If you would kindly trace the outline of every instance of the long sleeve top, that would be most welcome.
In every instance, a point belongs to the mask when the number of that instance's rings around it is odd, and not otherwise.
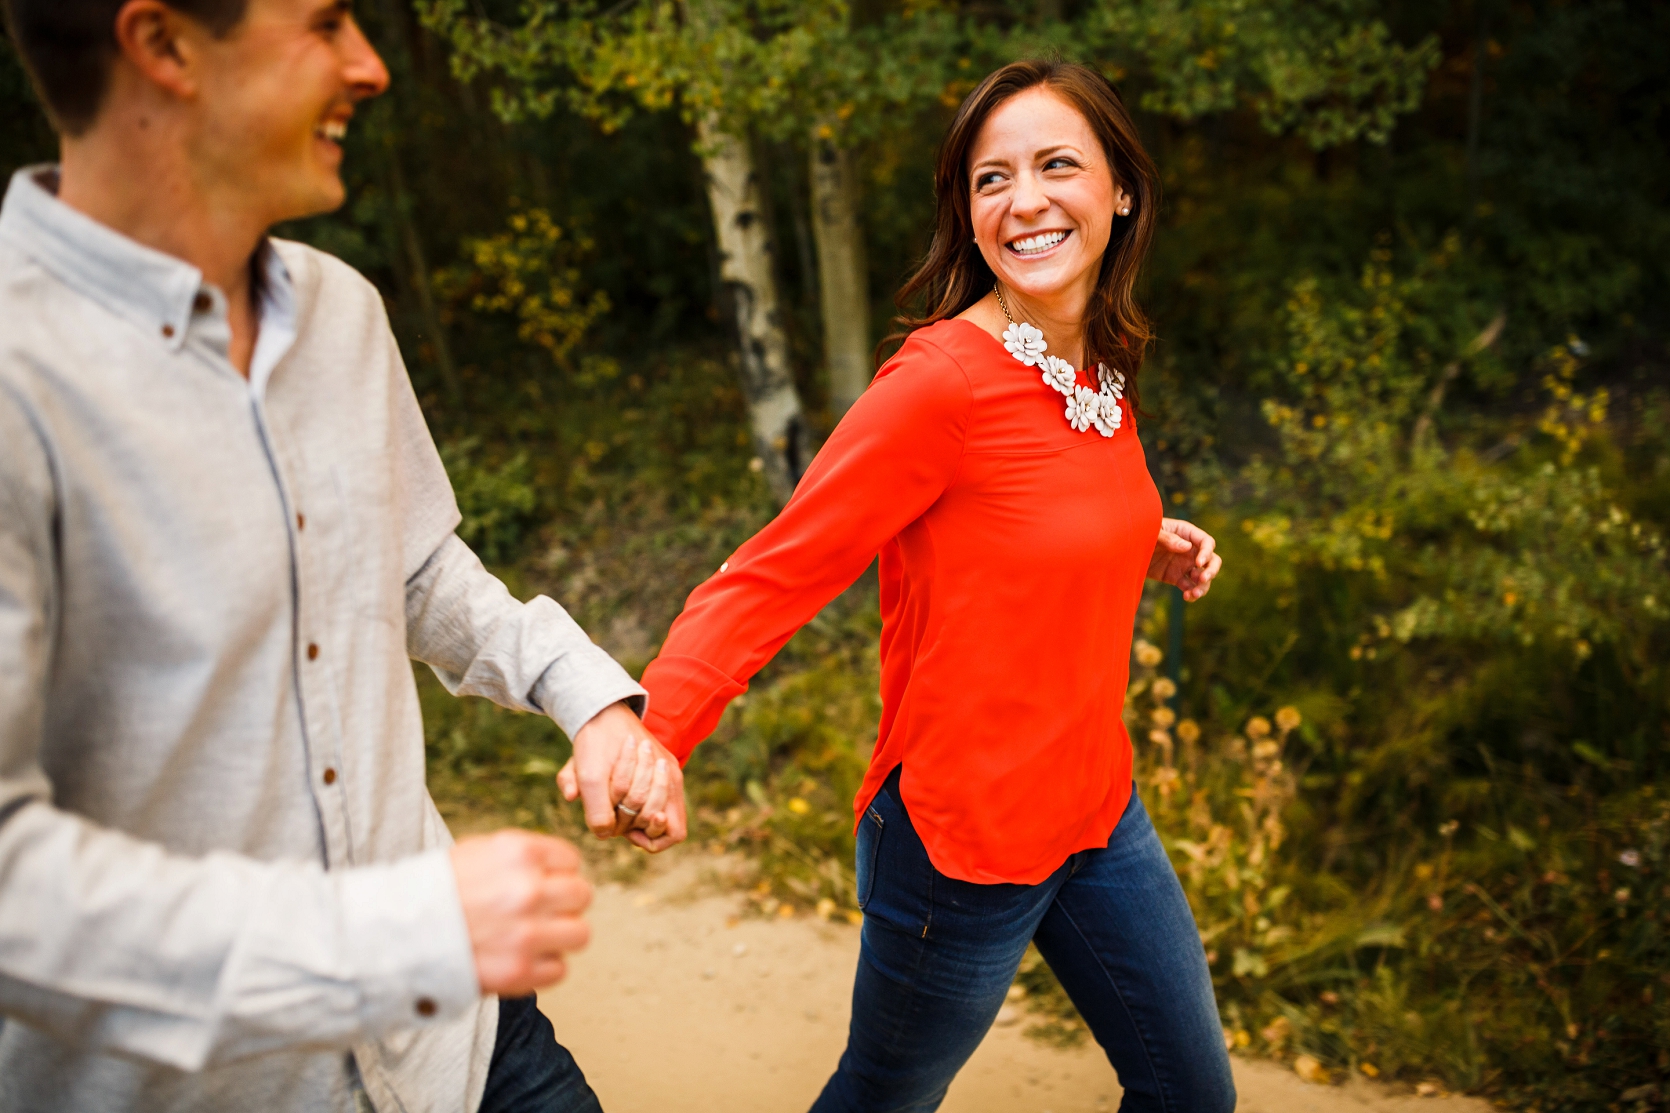
[[[460,515],[374,289],[345,265],[308,247],[276,241],[264,253],[262,327],[248,383],[229,363],[226,299],[187,264],[143,247],[60,204],[39,167],[15,176],[0,216],[0,1110],[350,1112],[361,1084],[377,1109],[466,1113],[478,1105],[496,1034],[497,1002],[481,997],[442,822],[426,791],[423,736],[409,655],[430,663],[450,688],[552,716],[570,733],[600,708],[642,692],[549,598],[518,603],[454,534]]]
[[[643,679],[652,705],[646,724],[677,754],[686,755],[715,728],[726,704],[788,639],[879,556],[882,714],[874,755],[854,808],[858,815],[890,772],[901,763],[904,800],[936,869],[969,882],[1038,883],[1075,851],[1104,845],[1130,798],[1132,753],[1121,717],[1136,606],[1160,525],[1161,506],[1129,414],[1113,437],[1073,430],[1064,419],[1061,397],[984,330],[966,321],[948,320],[914,332],[838,425],[781,513],[694,591]]]

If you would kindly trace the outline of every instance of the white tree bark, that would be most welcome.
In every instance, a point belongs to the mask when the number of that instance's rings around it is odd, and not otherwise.
[[[710,116],[698,122],[699,140],[720,258],[720,276],[735,312],[740,348],[740,377],[750,413],[754,443],[768,483],[779,504],[786,502],[809,459],[811,448],[800,400],[791,373],[769,238],[761,204],[760,185],[748,143],[720,128]]]
[[[832,405],[837,416],[844,414],[870,382],[873,372],[869,315],[870,306],[864,238],[860,222],[857,184],[849,152],[829,138],[824,127],[813,130],[810,161],[811,203],[818,264],[825,361],[828,370]]]

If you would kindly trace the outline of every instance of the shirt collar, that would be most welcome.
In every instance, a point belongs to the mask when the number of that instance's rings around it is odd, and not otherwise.
[[[201,271],[180,259],[138,243],[61,202],[55,196],[57,168],[49,164],[26,167],[13,174],[0,209],[0,235],[75,290],[159,338],[172,352],[179,352],[192,332],[195,314],[202,339],[224,355],[228,340],[225,293],[204,282]],[[258,251],[260,329],[249,372],[253,397],[262,398],[273,369],[291,347],[296,335],[296,297],[289,272],[269,240]]]
[[[184,344],[195,297],[203,285],[202,272],[182,260],[137,243],[59,201],[54,194],[57,170],[51,165],[37,165],[14,173],[0,209],[0,235],[71,287],[159,337],[175,352]]]
[[[258,251],[256,266],[260,278],[258,308],[260,326],[249,368],[249,381],[252,394],[257,400],[262,400],[274,369],[294,344],[297,334],[297,299],[291,276],[278,251],[269,239]]]

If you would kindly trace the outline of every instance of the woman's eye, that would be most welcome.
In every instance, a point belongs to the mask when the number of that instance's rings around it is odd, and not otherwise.
[[[983,192],[990,186],[997,184],[1000,180],[1001,176],[995,172],[979,175],[975,181],[975,190],[978,192]]]
[[[1069,169],[1076,168],[1076,164],[1067,158],[1058,156],[1047,161],[1044,167],[1045,170],[1061,169]]]

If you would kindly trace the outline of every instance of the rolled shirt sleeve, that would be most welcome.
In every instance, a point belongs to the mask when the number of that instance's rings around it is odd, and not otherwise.
[[[627,702],[641,717],[647,709],[647,694],[554,600],[542,595],[525,603],[516,599],[455,533],[460,517],[452,487],[407,377],[395,376],[393,433],[400,462],[402,536],[406,573],[407,653],[430,666],[451,694],[482,696],[509,708],[549,715],[570,738],[596,713],[616,702]],[[391,366],[398,366],[399,356],[390,337]]]
[[[457,890],[444,849],[384,864],[330,872],[306,862],[261,862],[228,852],[186,857],[55,807],[41,752],[57,597],[52,549],[54,494],[47,454],[27,419],[0,395],[0,584],[0,1012],[68,1041],[188,1070],[277,1049],[346,1046],[461,1011],[478,1001],[479,990]]]
[[[450,535],[407,585],[407,637],[411,656],[430,665],[446,688],[455,695],[480,695],[507,707],[548,714],[571,738],[593,716],[615,702],[628,701],[641,716],[645,711],[646,692],[618,663],[592,641],[561,605],[542,595],[526,603],[517,600],[456,535]]]

